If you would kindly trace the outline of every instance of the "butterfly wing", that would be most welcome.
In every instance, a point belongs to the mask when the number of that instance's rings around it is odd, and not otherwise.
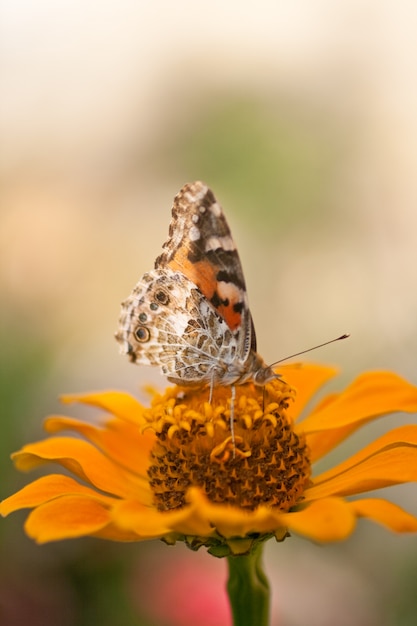
[[[174,200],[169,236],[163,247],[163,251],[155,263],[155,268],[168,268],[180,272],[196,285],[204,296],[231,331],[235,333],[238,341],[238,357],[243,361],[247,358],[251,350],[256,351],[256,337],[249,308],[243,271],[235,244],[225,217],[211,190],[200,181],[184,185]]]
[[[194,283],[190,281],[180,272],[175,272],[169,269],[156,269],[144,275],[138,283],[129,297],[123,304],[116,338],[122,346],[122,350],[136,363],[161,366],[162,371],[173,382],[180,384],[201,384],[218,381],[225,385],[231,383],[242,374],[234,358],[238,352],[239,336],[232,332],[226,323],[216,312]]]

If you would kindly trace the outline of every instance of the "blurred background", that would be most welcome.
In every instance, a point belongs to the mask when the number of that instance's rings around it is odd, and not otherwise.
[[[151,268],[167,236],[172,198],[184,183],[200,178],[210,185],[225,210],[240,251],[261,353],[268,363],[349,331],[352,338],[305,357],[341,366],[341,375],[334,389],[346,384],[363,369],[393,369],[416,384],[417,146],[417,14],[415,2],[302,0],[286,3],[269,0],[198,3],[188,0],[147,2],[123,0],[93,1],[3,0],[0,9],[0,150],[1,430],[0,449],[1,497],[8,495],[29,480],[14,471],[8,455],[26,442],[42,436],[42,417],[59,410],[59,394],[117,387],[144,397],[141,387],[150,382],[162,388],[165,383],[156,370],[135,367],[119,354],[114,337],[121,303],[144,272]],[[25,515],[14,515],[0,524],[0,623],[6,626],[85,626],[93,624],[104,626],[228,626],[230,619],[223,589],[227,563],[204,554],[154,543],[126,546],[87,539],[36,547],[22,532]],[[321,548],[296,537],[281,544],[268,543],[266,562],[273,587],[273,626],[386,626],[415,624],[417,609],[417,537],[396,537],[363,520],[348,543]],[[333,463],[377,434],[416,417],[392,416],[372,425],[333,455]],[[403,487],[391,490],[388,497],[417,514],[416,489]]]

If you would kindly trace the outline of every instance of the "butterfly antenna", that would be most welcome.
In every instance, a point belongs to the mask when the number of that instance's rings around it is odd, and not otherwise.
[[[330,344],[347,338],[350,337],[350,334],[344,334],[340,336],[331,340],[302,351],[285,357],[271,364],[270,367],[272,367],[282,362],[309,352],[325,346]]]

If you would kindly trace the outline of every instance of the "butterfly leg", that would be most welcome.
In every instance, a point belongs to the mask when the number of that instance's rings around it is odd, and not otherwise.
[[[235,450],[235,443],[234,420],[234,410],[236,394],[236,389],[235,385],[231,385],[231,391],[230,414],[230,429],[233,448],[233,457],[234,459],[236,455]]]
[[[209,404],[213,403],[212,402],[213,395],[214,381],[214,373],[213,375],[210,382],[209,397]]]

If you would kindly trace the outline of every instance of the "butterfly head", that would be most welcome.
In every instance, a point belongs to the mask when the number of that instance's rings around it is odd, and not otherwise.
[[[273,380],[281,379],[281,375],[275,372],[270,366],[266,366],[256,371],[253,376],[253,381],[256,385],[263,386],[272,381]]]
[[[246,365],[246,369],[244,374],[238,382],[239,385],[247,381],[251,381],[258,386],[264,386],[273,380],[281,379],[281,376],[274,371],[273,366],[267,365],[260,355],[254,351],[251,351]]]

